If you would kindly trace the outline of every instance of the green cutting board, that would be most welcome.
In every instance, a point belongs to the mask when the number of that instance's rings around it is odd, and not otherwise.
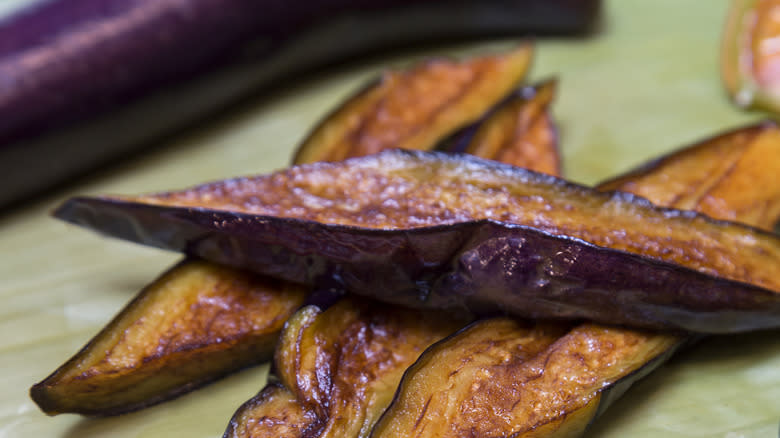
[[[268,171],[285,166],[296,143],[323,114],[384,67],[402,65],[432,54],[464,55],[509,47],[517,42],[506,40],[412,51],[315,74],[256,99],[183,134],[139,158],[102,171],[79,184],[51,192],[48,198],[0,215],[0,437],[211,437],[220,436],[234,410],[263,386],[268,366],[251,369],[168,403],[117,418],[87,419],[72,415],[46,417],[27,396],[28,387],[46,376],[79,348],[146,283],[177,260],[177,255],[100,237],[48,218],[47,213],[59,202],[73,194],[132,193],[177,188],[224,177]],[[764,117],[760,114],[746,114],[730,105],[720,86],[717,63],[719,39],[727,5],[725,1],[699,0],[607,1],[601,31],[590,39],[540,39],[532,76],[535,80],[557,75],[561,82],[555,110],[560,129],[566,175],[575,181],[591,184],[652,157],[712,134]],[[780,419],[780,332],[772,332],[711,338],[685,352],[633,388],[594,425],[589,437],[673,437],[776,438]]]

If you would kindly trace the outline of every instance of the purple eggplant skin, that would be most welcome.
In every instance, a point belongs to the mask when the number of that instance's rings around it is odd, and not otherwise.
[[[166,249],[185,252],[218,263],[235,266],[289,281],[296,281],[333,290],[340,290],[410,307],[466,310],[480,314],[506,313],[528,318],[579,319],[644,328],[671,329],[705,333],[730,333],[780,327],[780,294],[760,287],[708,275],[687,268],[620,251],[595,246],[579,239],[556,236],[528,227],[486,220],[407,230],[377,230],[212,210],[175,208],[87,198],[73,198],[55,213],[59,218],[117,237]],[[701,304],[699,297],[707,297],[711,301]]]
[[[108,198],[71,198],[54,213],[58,218],[120,238],[195,255],[211,261],[247,269],[290,281],[302,282],[328,289],[341,290],[411,307],[469,310],[478,314],[504,312],[521,317],[579,319],[647,328],[675,329],[703,333],[727,333],[780,327],[780,293],[762,287],[711,275],[690,268],[641,255],[595,245],[573,237],[552,234],[533,227],[490,220],[477,220],[408,229],[386,229],[366,228],[203,208],[173,207]],[[536,175],[524,170],[465,156],[454,158],[444,154],[401,152],[412,156],[470,160],[494,167],[496,171],[523,173],[521,178]],[[649,208],[656,208],[646,200],[616,191],[611,196]],[[743,226],[757,238],[776,239],[774,235]],[[696,213],[667,209],[664,216],[692,215]]]
[[[582,34],[593,27],[600,9],[599,0],[490,0],[486,1],[402,0],[316,0],[302,5],[292,2],[265,0],[50,0],[30,7],[0,21],[0,166],[5,188],[0,193],[0,207],[107,162],[195,122],[283,78],[363,54],[416,43],[489,36],[543,34]]]

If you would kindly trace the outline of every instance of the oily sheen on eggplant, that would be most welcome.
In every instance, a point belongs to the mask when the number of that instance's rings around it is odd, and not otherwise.
[[[527,336],[517,327],[523,325],[506,317],[480,320],[429,348],[405,374],[393,401],[373,430],[371,437],[392,436],[412,437],[462,435],[560,438],[578,436],[604,411],[634,383],[658,367],[694,337],[662,332],[636,330],[589,323],[579,325],[541,350],[528,355]],[[734,219],[759,228],[771,230],[780,215],[780,193],[773,184],[751,183],[755,179],[780,172],[780,130],[773,123],[761,123],[725,133],[662,157],[639,169],[600,184],[598,190],[622,190],[644,195],[660,205],[706,211],[714,217]]]
[[[372,154],[391,148],[430,150],[445,143],[450,136],[449,143],[468,141],[471,133],[485,123],[485,117],[513,102],[527,107],[526,100],[514,95],[530,66],[534,49],[527,43],[505,53],[474,57],[461,61],[434,57],[405,70],[391,70],[384,72],[378,80],[348,99],[316,126],[297,150],[293,159],[295,165],[320,161],[335,161]],[[517,127],[520,132],[528,131],[523,127]]]
[[[602,191],[615,190],[630,192],[648,199],[655,204],[700,212],[717,219],[736,221],[751,226],[771,231],[780,216],[780,185],[775,181],[780,171],[780,128],[773,122],[765,121],[756,124],[731,130],[661,157],[640,168],[599,184],[598,189]]]
[[[324,285],[402,305],[430,308],[466,308],[479,313],[502,311],[525,317],[580,319],[651,328],[668,328],[715,333],[745,331],[780,326],[780,280],[775,275],[780,255],[780,240],[775,235],[735,223],[716,221],[693,212],[658,208],[642,198],[619,192],[605,194],[549,176],[469,156],[394,150],[341,162],[298,166],[265,176],[226,180],[181,191],[134,197],[72,198],[55,212],[56,217],[117,237],[179,251],[293,281]]]
[[[280,382],[270,383],[257,395],[242,405],[231,420],[224,437],[272,436],[307,437],[365,437],[392,400],[404,371],[414,362],[424,347],[459,328],[467,322],[435,310],[419,311],[369,301],[351,294],[323,311],[314,306],[304,307],[287,321],[275,354],[274,371]],[[556,87],[553,80],[537,86],[524,88],[496,107],[477,124],[477,129],[466,128],[441,145],[447,150],[465,151],[484,158],[501,159],[506,162],[556,175],[560,171],[556,132],[548,110]],[[517,337],[526,336],[524,344],[538,346],[555,339],[538,339],[527,332],[518,332]],[[481,352],[490,356],[493,349],[488,346]]]
[[[485,158],[551,175],[560,176],[561,172],[560,156],[558,152],[558,134],[549,109],[556,93],[557,81],[553,79],[534,86],[524,87],[519,92],[519,96],[509,100],[497,108],[484,122],[477,125],[472,137],[460,147],[456,144],[448,152],[464,152],[478,157]]]
[[[308,410],[298,402],[294,393],[279,382],[275,381],[269,383],[259,394],[243,404],[231,419],[227,430],[223,436],[227,438],[254,437],[297,438],[306,436],[309,431],[318,426],[316,413],[312,410]]]
[[[561,438],[580,435],[598,411],[601,391],[616,397],[627,388],[616,388],[615,382],[622,380],[630,385],[671,356],[676,349],[674,335],[628,330],[615,327],[584,324],[572,329],[561,324],[530,323],[508,318],[494,318],[477,322],[429,348],[406,372],[394,400],[373,429],[371,437],[438,437],[442,436],[537,437]]]
[[[113,415],[140,409],[183,394],[239,369],[268,360],[272,357],[278,335],[285,321],[304,301],[306,288],[195,259],[178,264],[141,291],[111,322],[74,356],[45,379],[31,387],[30,396],[42,410],[50,415],[67,412],[88,415]]]
[[[541,323],[539,325],[507,318],[483,319],[432,346],[405,372],[390,408],[375,401],[393,388],[375,382],[366,387],[366,379],[348,371],[366,370],[364,357],[374,351],[397,350],[388,339],[377,339],[369,335],[373,331],[393,334],[391,340],[413,335],[411,327],[390,328],[373,318],[361,318],[366,328],[358,332],[379,345],[355,348],[355,337],[339,327],[334,328],[345,341],[332,342],[334,327],[341,321],[356,321],[347,303],[357,298],[350,298],[320,314],[309,308],[300,311],[287,324],[274,367],[287,387],[297,390],[297,399],[281,405],[274,383],[242,406],[229,424],[225,437],[261,436],[284,425],[285,436],[366,436],[365,429],[378,412],[386,411],[370,436],[456,436],[478,433],[479,436],[549,437],[579,436],[590,423],[634,383],[663,363],[685,344],[688,337],[663,332],[633,330],[587,323],[572,329],[570,325]],[[661,205],[709,212],[716,218],[730,218],[759,228],[772,229],[780,204],[777,189],[771,183],[745,185],[744,181],[778,173],[778,130],[773,123],[749,126],[708,139],[659,159],[638,170],[597,186],[600,191],[617,189],[640,193]],[[361,391],[327,390],[329,381],[353,381]],[[321,421],[299,421],[301,408]],[[336,360],[305,360],[316,349],[314,356],[328,356]],[[381,381],[390,376],[387,362],[382,366]],[[426,319],[433,321],[442,314],[432,311]]]
[[[463,326],[467,322],[444,313],[400,308],[364,298],[351,296],[344,298],[324,311],[314,306],[303,307],[287,321],[275,354],[274,371],[280,382],[295,395],[298,404],[316,415],[318,421],[302,436],[324,438],[351,437],[366,436],[393,398],[402,375],[428,346]],[[258,400],[252,400],[246,406],[254,406]]]
[[[282,325],[303,302],[310,288],[280,282],[198,259],[188,258],[173,267],[143,290],[98,336],[50,376],[31,388],[31,396],[47,414],[71,412],[89,415],[112,415],[142,408],[174,397],[230,372],[268,359],[275,346]],[[299,164],[307,160],[332,160],[345,152],[358,155],[365,144],[375,143],[378,137],[363,129],[361,135],[353,135],[352,122],[371,125],[382,117],[381,135],[412,138],[415,146],[423,149],[444,148],[465,143],[492,146],[500,139],[499,150],[510,152],[514,161],[549,171],[550,163],[558,163],[555,130],[547,111],[554,83],[547,83],[537,88],[532,86],[504,95],[496,92],[515,86],[524,75],[531,56],[531,47],[526,45],[502,55],[497,54],[463,59],[429,59],[403,70],[386,71],[377,85],[361,90],[320,123],[300,146],[295,161]],[[437,103],[415,112],[415,117],[402,117],[407,106],[417,104],[423,97]],[[439,120],[435,135],[408,135],[430,120]],[[478,121],[463,128],[462,124],[473,118],[474,108],[492,108]],[[171,339],[179,340],[178,349],[156,349],[156,345],[170,344]],[[503,136],[474,135],[482,126],[492,133],[503,132]],[[458,83],[462,88],[454,95],[447,83]],[[505,113],[516,117],[513,123],[507,123]],[[383,104],[377,104],[376,93],[381,95]],[[257,306],[246,305],[246,296]]]

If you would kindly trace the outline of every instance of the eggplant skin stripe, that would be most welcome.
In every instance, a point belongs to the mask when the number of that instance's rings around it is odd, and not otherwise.
[[[56,217],[112,236],[195,255],[205,259],[283,279],[336,288],[388,302],[422,308],[467,308],[477,313],[502,312],[530,318],[584,319],[636,327],[725,334],[780,326],[780,279],[774,273],[780,261],[780,237],[739,223],[714,220],[694,212],[656,207],[645,199],[621,192],[603,193],[542,174],[466,155],[393,150],[340,162],[303,165],[264,176],[220,181],[181,191],[131,197],[72,198],[55,212]],[[314,199],[327,210],[306,204]]]

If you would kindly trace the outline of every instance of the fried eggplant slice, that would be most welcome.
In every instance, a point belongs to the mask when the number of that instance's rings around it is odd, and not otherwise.
[[[756,227],[772,230],[772,222],[780,218],[780,186],[777,182],[777,177],[780,173],[780,129],[773,122],[764,122],[755,125],[731,131],[672,153],[623,176],[600,184],[599,189],[604,191],[617,190],[630,192],[646,198],[657,204],[682,209],[695,210],[714,218],[735,221]]]
[[[655,333],[589,324],[580,325],[529,361],[512,364],[501,360],[476,367],[486,357],[510,354],[501,345],[491,343],[495,320],[477,322],[461,332],[432,346],[406,373],[393,402],[375,428],[372,436],[461,436],[466,431],[478,431],[477,436],[560,437],[579,436],[592,421],[635,382],[661,364],[688,341],[687,337],[665,333]],[[772,184],[753,184],[739,192],[729,188],[758,173],[772,173],[778,165],[766,156],[759,166],[752,163],[756,149],[766,151],[766,142],[773,138],[775,153],[780,147],[776,126],[762,124],[727,133],[669,155],[639,170],[599,185],[602,190],[624,190],[645,195],[657,203],[706,211],[716,201],[718,218],[733,218],[769,230],[780,217],[780,194]]]
[[[669,328],[712,333],[738,332],[780,326],[780,278],[776,275],[780,254],[780,237],[737,223],[716,220],[690,211],[659,208],[641,198],[623,192],[603,193],[550,176],[470,156],[395,150],[339,162],[297,166],[265,176],[225,180],[182,191],[131,197],[73,198],[54,213],[62,219],[117,237],[192,254],[220,263],[246,268],[286,280],[320,284],[410,307],[437,308],[468,308],[478,313],[501,311],[524,317],[579,319],[649,328]]]
[[[554,98],[557,85],[557,80],[551,80],[533,87],[524,87],[519,97],[509,101],[496,110],[487,120],[479,125],[474,136],[463,151],[469,154],[553,175],[560,175],[561,169],[560,156],[557,150],[557,132],[552,119],[549,108]]]
[[[244,403],[233,416],[224,435],[225,438],[254,437],[294,438],[308,436],[309,431],[316,427],[319,423],[314,411],[308,410],[298,403],[294,394],[277,381],[269,384],[256,396]]]
[[[508,54],[470,59],[459,62],[434,60],[420,64],[406,71],[387,73],[384,78],[392,78],[393,87],[385,84],[383,98],[395,102],[407,102],[423,99],[433,89],[419,85],[430,82],[433,77],[444,82],[458,82],[446,78],[451,74],[457,79],[469,70],[482,81],[493,79],[502,84],[499,88],[517,81],[524,75],[531,53],[529,45]],[[163,385],[147,386],[144,394],[148,401],[143,403],[138,397],[131,400],[121,401],[125,390],[122,386],[112,386],[117,380],[91,376],[91,385],[104,384],[99,390],[92,390],[91,394],[114,397],[111,405],[92,398],[86,392],[79,397],[68,398],[68,403],[63,404],[51,398],[46,399],[46,394],[61,391],[69,391],[68,387],[54,388],[63,380],[49,379],[45,389],[33,388],[33,398],[42,403],[48,403],[46,409],[49,413],[72,412],[106,415],[132,410],[167,399],[198,386],[196,381],[189,384],[183,379],[176,388]],[[164,278],[156,281],[179,294],[217,293],[217,290],[199,291],[192,279],[196,271],[205,276],[219,271],[223,281],[229,281],[229,271],[201,260],[193,259],[180,262],[164,274]],[[440,117],[439,124],[441,138],[429,135],[416,140],[416,145],[424,149],[445,148],[451,144],[469,143],[479,126],[493,123],[493,118],[485,117],[463,129],[458,129],[463,123],[462,117]],[[298,155],[303,159],[318,154],[324,159],[334,145],[322,141],[322,132],[334,130],[341,123],[345,123],[368,112],[371,108],[363,106],[352,107],[345,105],[322,123],[302,146]],[[483,91],[487,85],[478,83],[462,97],[451,102],[469,111],[475,106],[483,107],[492,106],[488,114],[492,114],[497,108],[511,106],[518,109],[517,102],[531,102],[536,93],[535,87],[524,87],[521,92],[508,92],[506,96],[499,96],[493,92],[477,96],[467,94]],[[555,142],[555,136],[536,129],[528,132],[534,138],[526,138],[523,147],[544,158],[545,147],[557,155],[556,143],[542,144],[542,140]],[[162,343],[165,337],[194,338],[191,327],[182,325],[167,328],[167,333],[148,333],[138,346],[128,344],[126,348],[141,349],[157,335]],[[144,381],[150,374],[145,363],[140,363],[134,368],[113,369],[107,366],[100,370],[106,374],[121,375],[125,381]],[[230,347],[223,343],[222,348],[239,348],[270,352],[275,344],[275,338],[270,332],[266,338],[244,338],[238,346]],[[266,325],[271,325],[290,316],[296,307],[272,305],[268,308]],[[134,323],[130,317],[142,320],[150,318],[141,311],[123,313],[113,327],[133,327]],[[398,130],[399,135],[407,135],[410,128],[426,121],[407,119],[384,127]],[[237,369],[262,361],[262,357],[234,356],[229,369]],[[213,378],[206,375],[197,376],[197,380],[203,382],[215,379],[227,371],[213,365],[201,366],[203,373],[214,373]],[[209,339],[203,339],[201,360],[208,363],[211,359],[206,352],[211,351],[219,355],[226,355],[223,349],[208,347]],[[150,302],[158,297],[165,299],[163,295],[152,293],[158,288],[151,286],[140,293],[154,297],[137,297],[136,301]],[[164,351],[154,363],[165,368],[165,363],[175,368],[179,362],[166,360]],[[507,129],[511,129],[519,139],[523,137],[525,125],[519,126],[503,125]],[[358,143],[366,141],[368,137],[355,136],[347,140],[356,142],[349,151],[360,150]],[[529,120],[542,117],[540,110],[548,111],[537,103]],[[79,353],[79,357],[98,354],[87,346]],[[261,313],[250,315],[258,327],[263,325]],[[554,134],[555,129],[549,116],[545,113],[548,123],[544,127]],[[264,342],[265,346],[248,347],[247,342]],[[173,373],[173,369],[156,369],[155,373]],[[111,411],[100,411],[95,406],[111,406]],[[299,287],[280,283],[280,290]],[[440,107],[438,113],[447,114],[451,109]],[[238,272],[238,280],[251,274]],[[241,308],[231,308],[230,311],[243,312]],[[427,113],[423,112],[416,115],[427,117]],[[238,321],[242,316],[237,314],[233,316]],[[339,144],[340,149],[345,149],[345,144]],[[93,408],[80,407],[82,403]],[[347,109],[354,111],[347,116]],[[547,98],[543,104],[550,104]],[[451,130],[458,130],[451,136]],[[106,358],[105,363],[113,363]],[[233,293],[226,289],[225,294]]]
[[[394,401],[374,428],[371,437],[509,436],[518,437],[555,437],[578,436],[587,424],[598,405],[593,395],[617,379],[637,370],[651,360],[661,360],[672,352],[677,339],[672,335],[656,335],[606,326],[582,325],[558,339],[563,330],[560,325],[553,326],[549,334],[527,333],[513,326],[517,322],[507,319],[495,319],[475,324],[433,346],[407,371]],[[527,355],[515,345],[529,338],[541,344]],[[495,327],[507,325],[503,332]]]
[[[441,313],[436,314],[391,306],[350,296],[324,311],[315,306],[307,306],[297,312],[287,323],[280,339],[275,358],[275,372],[285,389],[295,396],[296,404],[280,405],[276,411],[266,400],[270,385],[246,405],[275,417],[282,417],[285,410],[306,412],[306,418],[317,418],[307,423],[305,434],[297,436],[320,437],[335,437],[366,436],[391,400],[403,373],[429,345],[462,327],[466,321]],[[243,416],[230,425],[225,436],[249,436],[230,433],[236,426],[246,430],[245,423],[261,421],[256,415],[245,412]]]
[[[346,158],[368,155],[392,148],[430,150],[442,139],[480,120],[489,110],[516,90],[527,72],[532,56],[531,44],[526,44],[510,52],[489,56],[475,57],[461,62],[443,59],[431,59],[407,70],[386,72],[375,85],[371,85],[346,102],[319,124],[296,152],[293,162],[298,164],[322,161],[340,161]]]
[[[31,396],[43,411],[51,415],[64,412],[71,412],[89,415],[107,415],[136,410],[180,394],[241,368],[266,361],[272,356],[278,334],[288,316],[303,303],[305,288],[245,272],[200,261],[188,261],[165,274],[151,284],[78,353],[46,379],[32,387]]]
[[[333,437],[366,436],[392,398],[402,374],[420,352],[407,350],[407,338],[436,340],[461,327],[466,321],[446,320],[447,331],[437,325],[401,324],[391,330],[389,324],[378,325],[373,310],[357,316],[354,311],[361,301],[348,296],[322,314],[318,308],[309,306],[301,310],[288,320],[276,353],[274,371],[287,386],[272,382],[256,396],[244,404],[232,419],[225,433],[225,437],[276,436],[278,428],[295,433],[281,436]],[[465,130],[443,146],[443,150],[462,150],[474,141],[482,145],[495,140],[499,141],[479,148],[478,152],[488,159],[500,155],[528,165],[535,169],[556,173],[560,169],[550,163],[559,163],[556,131],[549,114],[541,115],[540,111],[547,111],[555,84],[550,81],[537,88],[529,87],[514,96],[481,122],[481,126],[497,125],[489,131],[494,134],[486,139]],[[344,320],[354,327],[367,327],[366,333],[381,332],[381,336],[358,346],[349,338],[344,345],[337,342],[318,342],[313,345],[304,339],[336,339],[334,335],[342,332]],[[350,374],[335,380],[338,370],[354,370],[354,364],[375,363],[376,351],[395,351],[399,342],[403,343],[405,355],[383,363],[380,373],[374,374],[371,368],[361,371],[359,376]],[[443,317],[439,314],[391,307],[395,319],[411,318],[415,321],[437,321]],[[524,340],[536,346],[551,342],[555,338],[543,341],[530,336]],[[342,382],[341,386],[314,384],[310,382]],[[507,135],[496,135],[496,129],[507,129]],[[357,390],[345,390],[346,385],[357,385]],[[518,103],[526,103],[532,107],[530,111]],[[321,357],[330,357],[323,367]],[[287,388],[295,388],[298,398]],[[513,149],[511,154],[503,153],[506,149]],[[304,419],[301,412],[309,414]],[[284,397],[284,404],[277,401]]]
[[[672,342],[673,336],[589,325],[582,326],[556,343],[558,354],[547,353],[547,357],[564,358],[569,366],[561,369],[579,381],[566,387],[570,391],[568,401],[563,411],[540,411],[538,416],[524,417],[536,425],[534,436],[558,437],[579,435],[592,418],[634,382],[666,359],[684,341]],[[466,393],[474,382],[473,375],[462,371],[469,367],[478,376],[503,381],[494,373],[475,372],[485,368],[500,369],[506,378],[520,372],[523,362],[515,357],[516,351],[502,347],[501,341],[538,340],[537,336],[529,336],[523,324],[503,317],[476,323],[464,331],[433,347],[407,373],[404,382],[413,378],[420,384],[420,375],[432,380],[423,387],[401,385],[395,403],[386,416],[397,419],[399,400],[429,395],[429,391],[437,391],[440,396],[448,397],[440,388]],[[667,198],[688,199],[684,194],[699,192],[676,181],[685,180],[697,187],[701,178],[690,178],[689,153],[681,152],[660,160],[651,167],[604,184],[600,188],[608,190],[619,188],[658,194],[653,200],[660,202]],[[757,186],[734,199],[724,197],[722,188],[760,169],[749,169],[744,166],[726,166],[715,170],[723,175],[715,178],[708,169],[700,175],[712,176],[717,182],[708,184],[713,196],[719,198],[727,206],[731,203],[749,205],[760,212],[769,204],[780,202],[770,186]],[[756,130],[751,127],[706,141],[688,150],[696,151],[696,159],[706,168],[706,163],[721,161],[726,150],[749,151],[742,141],[750,142],[755,136],[743,134]],[[449,431],[459,426],[452,421],[452,412],[458,405],[442,408],[440,402],[427,403],[428,413],[422,414],[419,406],[406,410],[410,417],[421,420],[422,424],[416,428],[428,432],[444,423]],[[604,384],[601,388],[586,384],[570,360],[572,356],[560,353],[562,349],[583,356],[588,365],[601,365],[590,369],[592,378],[595,371]],[[586,352],[601,357],[601,349],[576,348],[581,346],[608,345],[613,363],[591,359]],[[554,390],[538,393],[532,403],[539,402],[550,406],[556,402]],[[380,436],[385,427],[397,432],[407,418],[402,416],[399,424],[385,419],[376,433]],[[470,401],[472,407],[483,410],[493,404],[493,397]],[[734,214],[738,219],[767,217],[745,209]],[[774,220],[769,218],[762,221],[749,220],[752,225],[768,228]],[[243,420],[264,418],[268,411],[262,410]],[[262,407],[262,394],[247,405]],[[438,417],[430,414],[437,409],[445,409],[444,414]],[[460,372],[442,371],[442,367],[460,368]],[[284,361],[289,365],[279,365],[279,369],[291,369],[291,361]],[[397,436],[414,436],[407,429]],[[664,194],[664,187],[680,196]],[[506,365],[507,357],[511,357],[513,367]],[[559,325],[552,330],[565,331],[565,327]],[[628,345],[618,349],[616,344]],[[521,416],[513,419],[519,424]],[[435,417],[439,422],[430,424]],[[290,409],[300,409],[297,404]]]
[[[462,125],[472,119],[474,111],[511,105],[528,101],[536,94],[533,87],[524,88],[524,94],[515,93],[509,86],[516,86],[526,72],[532,52],[529,44],[507,54],[473,58],[461,61],[429,60],[407,70],[386,73],[379,86],[385,103],[382,109],[385,118],[391,107],[397,110],[414,101],[430,101],[430,92],[439,91],[451,98],[452,85],[467,81],[464,92],[451,102],[414,114],[421,119],[409,118],[407,114],[396,114],[395,122],[382,125],[385,133],[406,136],[432,118],[438,120],[438,132],[415,137],[415,145],[422,149],[442,148],[453,142],[469,142],[478,126],[492,122],[485,117],[463,129]],[[194,381],[188,382],[184,374],[179,374],[178,385],[146,385],[143,391],[124,400],[127,389],[116,376],[127,382],[142,382],[155,375],[176,373],[179,362],[164,356],[171,352],[159,351],[154,363],[139,362],[132,367],[120,363],[116,369],[108,365],[116,362],[103,357],[104,367],[92,370],[89,385],[101,387],[75,397],[53,397],[49,394],[71,394],[73,388],[57,377],[63,374],[58,372],[32,389],[32,397],[49,414],[72,412],[95,415],[108,415],[136,409],[168,399],[233,370],[261,362],[273,351],[276,337],[269,331],[266,337],[246,337],[234,345],[209,346],[217,340],[200,337],[200,359],[205,364],[198,369],[204,374],[190,377]],[[154,309],[153,300],[168,298],[157,292],[159,283],[180,296],[183,302],[200,294],[214,300],[229,298],[233,291],[226,289],[209,289],[210,282],[204,282],[205,290],[199,290],[193,278],[199,274],[205,278],[219,273],[220,281],[227,285],[232,271],[197,259],[188,259],[179,263],[143,291],[136,300],[148,303],[146,309]],[[369,119],[380,106],[355,105],[361,98],[355,98],[327,118],[301,146],[297,155],[299,159],[328,159],[327,154],[358,153],[372,139],[366,135],[351,136],[338,145],[324,141],[333,131],[346,132],[346,126],[356,118]],[[281,327],[280,321],[286,320],[298,306],[288,306],[288,298],[280,298],[278,303],[270,302],[265,316],[255,308],[253,314],[245,315],[243,309],[235,307],[228,309],[235,312],[234,319],[251,318],[257,327]],[[165,338],[198,339],[193,327],[183,324],[164,328],[167,332],[148,332],[145,339],[125,338],[125,348],[142,351],[148,343],[165,342]],[[112,327],[119,330],[136,326],[134,320],[141,321],[151,318],[142,308],[130,312],[126,310],[116,317]],[[258,279],[266,283],[266,288],[278,283],[279,291],[268,290],[267,297],[281,296],[283,290],[295,290],[293,295],[300,305],[302,293],[299,286]],[[263,355],[253,356],[239,353],[221,367],[217,365],[227,353],[227,349],[262,351]],[[101,352],[91,351],[93,342],[80,351],[76,357],[92,357],[94,363]],[[235,271],[236,282],[254,274]],[[543,150],[529,139],[524,147]],[[505,126],[522,136],[520,127]],[[536,107],[532,117],[543,117]],[[101,336],[116,336],[103,330]],[[544,133],[533,132],[539,140]],[[545,127],[555,132],[551,122]],[[104,401],[109,395],[112,399],[111,404]],[[215,354],[212,365],[209,351]],[[184,319],[198,317],[185,314]],[[265,344],[249,346],[249,342]]]
[[[730,7],[721,45],[721,76],[726,89],[736,104],[742,107],[763,109],[777,113],[780,109],[780,53],[776,48],[777,40],[780,35],[780,19],[776,11],[780,4],[779,0],[734,0]]]

